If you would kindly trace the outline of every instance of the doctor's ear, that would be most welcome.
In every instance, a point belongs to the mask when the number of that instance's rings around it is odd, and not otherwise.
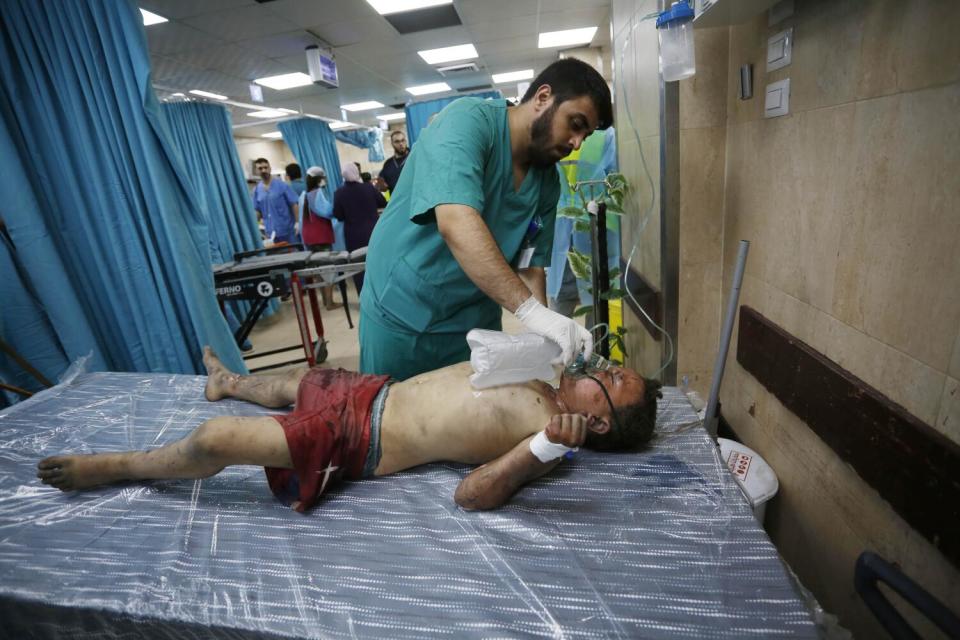
[[[553,95],[551,85],[545,84],[538,87],[532,99],[533,104],[539,111],[549,107],[552,103]]]

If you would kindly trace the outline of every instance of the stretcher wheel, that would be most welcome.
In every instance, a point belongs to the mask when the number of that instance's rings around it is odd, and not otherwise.
[[[314,343],[314,352],[315,364],[321,364],[326,361],[328,355],[327,342],[324,340],[320,340]]]

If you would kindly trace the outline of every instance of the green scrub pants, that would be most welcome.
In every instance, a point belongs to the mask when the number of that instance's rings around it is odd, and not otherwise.
[[[396,380],[404,380],[419,374],[461,362],[470,360],[470,350],[466,340],[466,333],[452,333],[420,334],[388,328],[377,322],[361,310],[359,324],[360,356],[360,372],[367,374],[389,375]],[[500,330],[499,326],[490,329]]]

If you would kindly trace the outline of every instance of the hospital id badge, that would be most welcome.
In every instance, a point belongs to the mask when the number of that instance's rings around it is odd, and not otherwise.
[[[530,246],[523,249],[519,260],[518,267],[520,269],[525,269],[529,268],[531,261],[535,251],[535,247]]]

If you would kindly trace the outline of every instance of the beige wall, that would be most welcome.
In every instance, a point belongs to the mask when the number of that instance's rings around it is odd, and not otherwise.
[[[697,32],[697,76],[681,83],[681,275],[679,371],[708,377],[721,312],[740,238],[752,241],[741,300],[960,443],[960,292],[960,42],[960,2],[797,0],[795,16],[770,28],[765,14],[737,27]],[[932,545],[912,530],[892,509],[811,431],[736,363],[736,329],[721,393],[723,414],[745,443],[758,451],[779,474],[780,493],[767,511],[767,530],[805,585],[859,637],[884,637],[852,588],[853,563],[860,552],[871,548],[889,559],[956,610],[960,608],[960,574]],[[767,37],[788,26],[796,27],[792,65],[766,74],[764,51]],[[764,84],[791,78],[790,115],[762,119]],[[739,65],[754,63],[754,99],[742,102],[736,97]]]

